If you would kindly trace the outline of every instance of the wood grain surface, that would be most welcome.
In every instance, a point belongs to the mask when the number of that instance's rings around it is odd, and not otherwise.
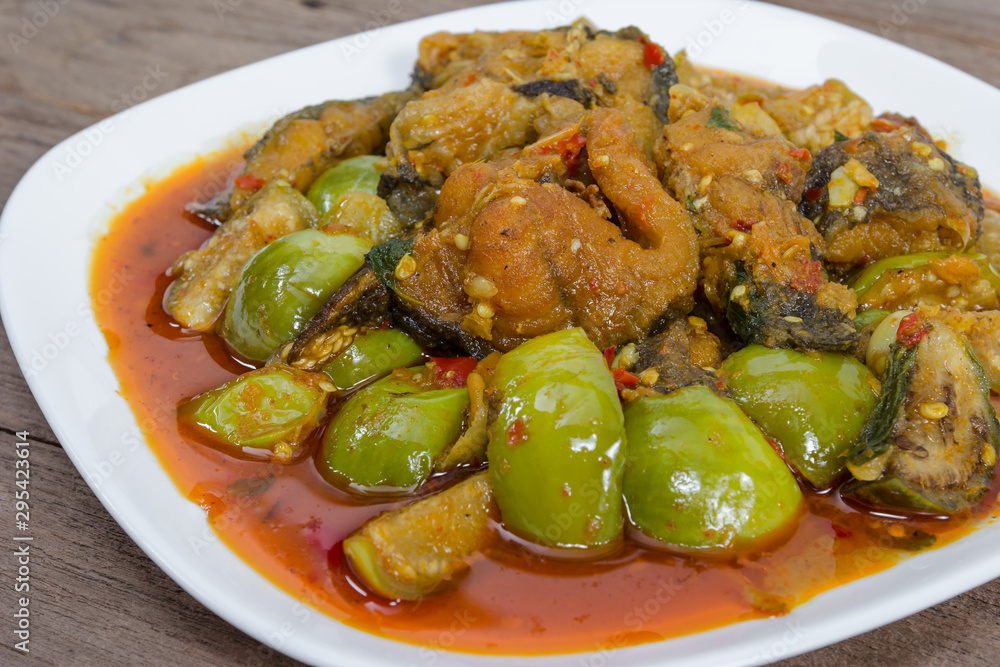
[[[364,29],[370,11],[388,4],[382,0],[0,0],[0,202],[5,202],[21,175],[49,148],[67,136],[107,116],[136,95],[135,88],[153,67],[160,80],[142,95],[152,97],[237,66]],[[99,503],[63,451],[30,394],[0,328],[0,536],[13,536],[13,432],[29,430],[32,442],[32,529],[34,534],[31,588],[32,635],[28,657],[14,650],[12,630],[14,558],[0,555],[0,664],[105,665],[213,664],[217,665],[296,664],[225,623],[185,593],[137,548]],[[1000,659],[1000,579],[926,611],[830,647],[788,660],[785,665],[996,665]],[[1000,4],[995,0],[779,0],[775,3],[820,15],[884,36],[945,61],[994,85],[1000,85]],[[482,3],[467,0],[400,0],[393,23]],[[997,122],[997,109],[984,110],[984,122]],[[927,95],[934,95],[934,81],[927,81]]]

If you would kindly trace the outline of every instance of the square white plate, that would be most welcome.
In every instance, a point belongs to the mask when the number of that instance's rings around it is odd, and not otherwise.
[[[214,539],[202,510],[182,497],[138,435],[139,430],[106,360],[107,346],[93,319],[87,287],[91,248],[118,207],[143,193],[143,183],[223,145],[238,127],[264,127],[281,114],[329,98],[349,99],[407,86],[419,39],[431,32],[547,28],[566,24],[583,14],[607,30],[635,23],[673,53],[685,47],[696,63],[740,71],[787,85],[806,86],[833,77],[843,79],[878,111],[895,110],[918,117],[931,132],[948,138],[957,157],[977,168],[985,184],[1000,185],[1000,123],[983,121],[984,109],[1000,109],[1000,91],[960,71],[917,52],[845,26],[770,5],[745,2],[662,0],[553,0],[494,5],[435,16],[313,46],[223,74],[147,102],[74,135],[51,150],[28,171],[8,201],[0,225],[0,309],[15,355],[34,395],[61,443],[103,504],[141,548],[182,587],[229,622],[272,647],[309,663],[347,665],[501,665],[511,659],[436,652],[363,633],[307,608],[272,585]],[[948,546],[919,555],[889,570],[824,593],[782,618],[750,621],[691,636],[607,652],[524,659],[524,664],[552,666],[602,665],[612,661],[641,665],[739,665],[759,663],[821,647],[909,615],[1000,576],[1000,525],[989,525]]]

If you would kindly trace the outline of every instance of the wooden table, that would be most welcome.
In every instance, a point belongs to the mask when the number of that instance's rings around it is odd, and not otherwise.
[[[350,0],[50,0],[46,2],[0,0],[0,201],[5,201],[19,178],[39,156],[63,138],[111,114],[153,68],[162,78],[147,92],[151,97],[244,64],[363,29],[371,11],[389,4]],[[32,590],[30,658],[13,651],[10,614],[14,607],[12,558],[0,558],[0,637],[6,649],[0,655],[0,664],[23,661],[41,664],[294,664],[222,621],[180,589],[133,544],[95,498],[60,446],[30,394],[0,328],[0,458],[5,482],[0,487],[3,511],[0,534],[14,534],[11,486],[13,463],[12,432],[28,430],[32,440],[32,527],[35,532]],[[780,4],[825,16],[887,37],[941,59],[995,85],[1000,85],[1000,3],[992,0],[776,0]],[[798,665],[856,665],[997,664],[1000,653],[1000,579],[935,607],[883,628],[785,663]],[[401,21],[477,4],[478,0],[401,0],[392,21]],[[997,109],[983,109],[983,123],[997,123]],[[24,21],[43,25],[34,35]],[[927,95],[934,95],[934,81],[927,81]]]

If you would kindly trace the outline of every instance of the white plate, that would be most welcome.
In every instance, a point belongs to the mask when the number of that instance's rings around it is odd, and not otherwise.
[[[15,355],[38,402],[58,438],[99,499],[139,546],[184,589],[233,625],[270,646],[308,663],[347,665],[499,665],[511,660],[437,652],[365,634],[304,607],[264,579],[212,537],[203,511],[180,495],[148,448],[134,437],[139,430],[106,360],[107,346],[90,313],[87,279],[92,242],[105,228],[116,207],[142,193],[142,183],[218,146],[239,127],[257,127],[283,113],[329,98],[352,98],[405,87],[421,36],[440,30],[543,28],[566,24],[583,13],[604,29],[636,23],[672,53],[686,46],[696,62],[745,72],[786,84],[800,86],[840,77],[879,110],[896,110],[917,116],[932,132],[951,138],[956,155],[979,170],[984,183],[1000,187],[1000,123],[982,123],[982,109],[1000,109],[1000,90],[917,52],[838,24],[774,6],[747,2],[635,0],[555,0],[488,6],[431,17],[303,49],[236,70],[161,96],[71,137],[52,149],[29,170],[7,202],[0,228],[0,308]],[[601,665],[613,661],[635,664],[738,665],[759,663],[821,647],[909,615],[1000,576],[1000,525],[990,525],[948,546],[915,557],[884,572],[824,593],[782,618],[744,622],[705,633],[608,652],[524,660],[526,664],[553,666]]]

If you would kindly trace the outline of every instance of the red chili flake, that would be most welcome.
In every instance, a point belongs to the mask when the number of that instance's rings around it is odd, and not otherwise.
[[[652,69],[661,65],[665,62],[665,56],[662,50],[657,44],[646,41],[644,49],[644,64],[647,69]]]
[[[822,266],[821,262],[807,259],[806,256],[800,254],[798,257],[799,266],[789,282],[789,285],[796,290],[810,293],[814,293],[825,283],[822,273]]]
[[[619,394],[624,388],[633,388],[639,385],[639,380],[637,376],[621,368],[616,368],[611,371]]]
[[[380,330],[385,330],[389,328],[390,324],[389,320],[384,320],[379,327]]]
[[[475,358],[469,357],[447,358],[431,357],[430,361],[433,366],[433,384],[443,387],[460,388],[466,385],[468,375],[475,370],[478,362]]]
[[[507,445],[510,447],[515,447],[526,439],[526,433],[525,426],[522,420],[519,418],[512,423],[508,430],[507,437]]]
[[[791,169],[788,163],[783,162],[778,165],[777,171],[777,175],[780,179],[786,183],[790,183],[792,179]]]
[[[863,139],[859,137],[851,140],[844,144],[844,150],[855,155],[859,146]]]
[[[466,77],[463,83],[464,86],[467,86],[474,82],[477,78],[477,72],[472,72]]]
[[[788,153],[789,156],[797,158],[804,160],[811,160],[811,154],[809,150],[805,148],[798,148],[790,151]]]
[[[611,367],[615,356],[615,346],[609,346],[604,350],[603,355],[605,359],[606,363],[609,368]]]
[[[581,158],[581,151],[586,145],[586,137],[581,133],[576,133],[564,142],[560,152],[563,161],[567,166],[569,173],[574,174],[577,172]]]
[[[582,132],[578,132],[573,135],[565,139],[543,147],[539,151],[540,154],[546,154],[559,153],[561,158],[566,165],[570,173],[575,173],[578,168],[580,160],[580,154],[582,150],[586,145],[586,137]]]
[[[843,538],[852,537],[853,533],[845,528],[834,523],[832,527],[837,538]]]
[[[328,552],[327,557],[328,565],[329,569],[334,570],[338,569],[342,561],[343,555],[343,539],[331,547]]]
[[[823,188],[819,187],[814,187],[806,190],[804,194],[805,198],[811,202],[817,202],[821,197],[823,192]]]
[[[869,188],[865,187],[861,187],[855,194],[852,202],[856,205],[861,205],[865,200],[869,192]]]
[[[592,277],[588,282],[588,286],[591,291],[597,291],[599,284],[597,277]]]
[[[743,220],[735,220],[730,223],[730,226],[734,229],[741,232],[746,233],[751,232],[753,227],[753,223]]]
[[[922,316],[918,313],[911,313],[903,318],[900,323],[897,330],[897,340],[902,344],[908,347],[918,344],[929,332],[924,323]]]
[[[251,174],[245,174],[235,179],[235,185],[241,189],[255,191],[260,189],[266,184],[266,180],[255,175]]]

